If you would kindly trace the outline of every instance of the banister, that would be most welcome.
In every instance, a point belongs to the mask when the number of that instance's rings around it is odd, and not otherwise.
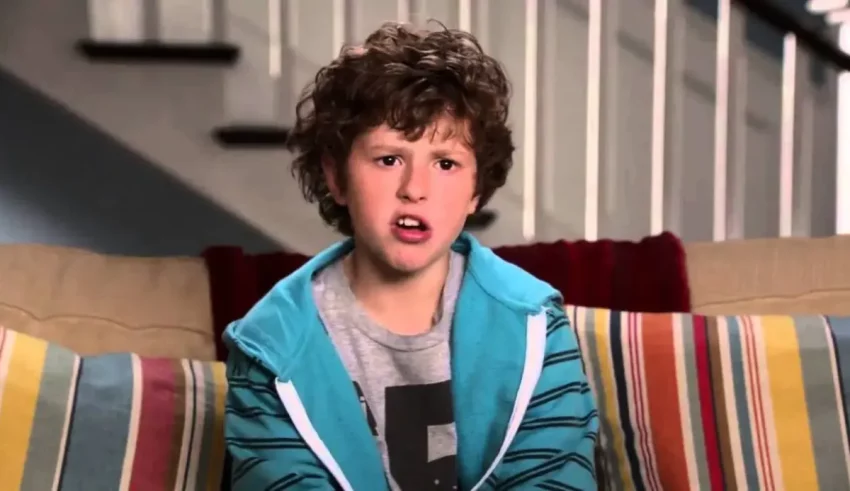
[[[794,34],[800,44],[805,46],[814,53],[844,71],[850,71],[850,56],[846,53],[834,42],[830,40],[804,19],[797,18],[785,9],[777,5],[775,0],[733,0],[734,3],[750,11],[770,25],[786,33]]]

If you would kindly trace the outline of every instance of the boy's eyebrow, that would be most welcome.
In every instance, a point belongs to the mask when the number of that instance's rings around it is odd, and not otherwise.
[[[370,153],[400,154],[405,152],[404,148],[398,146],[383,144],[370,145],[366,150]]]
[[[463,146],[454,146],[451,148],[438,148],[431,151],[432,158],[457,158],[470,151],[469,147]],[[405,147],[383,144],[376,144],[367,148],[367,151],[371,154],[402,155],[409,152]]]

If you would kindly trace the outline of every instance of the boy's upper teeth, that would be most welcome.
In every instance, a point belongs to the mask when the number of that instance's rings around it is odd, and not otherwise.
[[[402,217],[397,220],[397,224],[401,226],[405,226],[409,227],[420,226],[420,221],[416,219],[409,217]]]

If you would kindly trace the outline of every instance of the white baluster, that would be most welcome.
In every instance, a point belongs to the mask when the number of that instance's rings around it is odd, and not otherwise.
[[[412,22],[411,8],[411,4],[412,0],[397,0],[397,21],[404,23]]]
[[[347,0],[333,0],[332,13],[332,48],[331,57],[336,58],[342,48],[348,40],[349,10]]]
[[[472,0],[458,0],[458,27],[460,30],[469,32],[472,31]]]
[[[525,17],[524,92],[523,175],[523,211],[522,228],[523,238],[529,241],[534,240],[536,233],[537,195],[537,164],[536,160],[537,140],[537,115],[538,43],[539,7],[538,0],[526,0]]]
[[[654,25],[653,83],[652,104],[651,169],[650,206],[650,234],[656,234],[661,233],[664,227],[664,211],[665,167],[667,151],[666,140],[667,133],[668,63],[670,23],[670,0],[655,0]]]
[[[594,240],[598,239],[599,215],[599,177],[601,144],[602,84],[603,7],[603,0],[589,0],[588,21],[588,51],[586,128],[587,133],[586,150],[584,239],[589,240]]]
[[[796,144],[795,120],[797,105],[797,40],[795,34],[787,33],[784,37],[783,50],[780,149],[779,218],[779,237],[790,237],[792,232],[794,175]]]
[[[269,42],[268,49],[268,58],[269,75],[276,80],[281,76],[282,70],[282,54],[283,48],[282,29],[283,15],[281,2],[284,0],[268,0],[268,27],[267,25]],[[298,8],[294,4],[291,8]]]
[[[713,234],[713,241],[722,241],[726,239],[727,229],[727,175],[729,150],[730,96],[730,88],[732,84],[732,66],[733,62],[731,47],[732,12],[731,0],[718,0],[718,9],[716,63],[716,68],[714,128],[714,169]]]

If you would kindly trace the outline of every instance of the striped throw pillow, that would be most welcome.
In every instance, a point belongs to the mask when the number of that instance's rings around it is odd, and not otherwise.
[[[84,490],[88,491],[145,490],[219,490],[224,459],[223,417],[226,386],[223,363],[147,358],[127,353],[82,357],[62,347],[12,330],[0,328],[0,490]]]
[[[847,414],[850,391],[850,318],[811,316],[705,316],[686,314],[643,314],[566,306],[581,345],[586,370],[600,410],[603,461],[612,489],[665,490],[777,489],[804,490],[850,489],[850,452],[848,448]]]

